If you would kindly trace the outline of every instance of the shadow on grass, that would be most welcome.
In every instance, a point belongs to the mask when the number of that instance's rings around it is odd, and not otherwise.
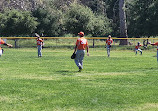
[[[61,70],[59,71],[55,71],[58,73],[64,76],[67,75],[67,76],[71,76],[77,73],[79,71],[71,71],[65,70]]]

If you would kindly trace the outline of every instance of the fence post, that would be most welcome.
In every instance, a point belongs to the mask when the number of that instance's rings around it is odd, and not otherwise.
[[[57,38],[56,40],[56,49],[57,47]]]
[[[17,48],[17,39],[14,39],[15,43],[15,48]]]
[[[93,49],[95,47],[94,38],[93,40]]]

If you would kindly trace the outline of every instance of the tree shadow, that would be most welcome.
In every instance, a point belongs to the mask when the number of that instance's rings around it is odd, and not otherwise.
[[[157,55],[153,56],[151,57],[157,57]]]
[[[65,75],[70,76],[71,76],[77,73],[79,71],[74,71],[62,70],[58,70],[60,71],[55,71],[58,73],[64,76],[67,76]]]

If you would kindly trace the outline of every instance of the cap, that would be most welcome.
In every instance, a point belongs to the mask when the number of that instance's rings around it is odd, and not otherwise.
[[[107,36],[111,38],[111,35]]]
[[[84,36],[84,32],[80,32],[77,34],[83,37]]]

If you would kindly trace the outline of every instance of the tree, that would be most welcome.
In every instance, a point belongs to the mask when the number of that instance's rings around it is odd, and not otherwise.
[[[125,0],[119,0],[119,12],[120,26],[120,37],[123,38],[127,38],[127,32],[126,19],[125,6]],[[120,45],[127,45],[128,43],[127,39],[123,39],[125,40],[120,40]]]
[[[38,5],[42,6],[44,1],[45,0],[1,0],[0,3],[0,11],[4,11],[6,9],[11,9],[9,10],[14,9],[16,9],[26,11],[32,11],[36,9],[38,9],[36,8],[40,6]]]
[[[91,10],[91,9],[85,6],[80,5],[76,4],[72,4],[71,6],[65,15],[65,25],[64,23],[67,32],[69,33],[76,34],[81,31],[83,31],[87,34],[92,34],[92,36],[99,36],[103,35],[102,36],[106,34],[111,32],[110,21],[109,19],[104,16],[95,15]]]
[[[59,10],[51,9],[53,8],[48,8],[42,9],[44,8],[39,8],[33,12],[33,16],[37,18],[38,23],[39,23],[37,27],[36,32],[40,33],[44,33],[46,37],[47,36],[58,36],[62,35],[62,25],[63,27],[62,22],[62,16],[60,11]]]
[[[136,0],[133,4],[130,9],[128,18],[129,20],[129,32],[131,36],[141,37],[142,36],[146,36],[151,37],[149,36],[154,36],[158,35],[157,33],[158,21],[157,19],[158,15],[158,1],[152,0]]]
[[[2,14],[1,12],[0,17],[0,34],[3,36],[10,36],[25,35],[23,36],[29,35],[35,30],[38,23],[36,22],[36,18],[32,17],[30,13],[26,11],[12,10],[8,11],[6,11],[6,12]]]
[[[92,11],[98,14],[102,15],[106,15],[106,8],[107,8],[105,3],[104,0],[80,0],[83,5],[87,6],[92,9]]]

